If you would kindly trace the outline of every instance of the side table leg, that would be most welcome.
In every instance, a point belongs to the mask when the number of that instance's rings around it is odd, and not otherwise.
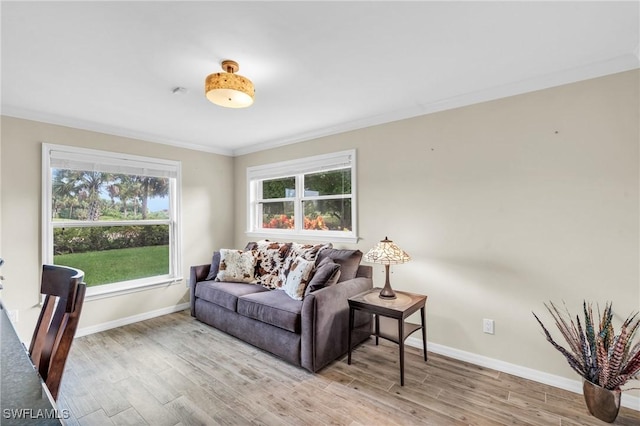
[[[400,376],[401,386],[404,386],[404,321],[401,317],[398,321],[399,350],[400,364]]]
[[[352,364],[351,363],[352,341],[352,333],[354,326],[354,309],[350,307],[349,318],[348,340],[348,365]]]
[[[427,361],[427,337],[426,328],[425,311],[425,307],[422,307],[421,310],[422,333],[423,340],[423,344],[424,360]]]
[[[375,314],[375,341],[376,347],[379,343],[379,315],[377,314]]]

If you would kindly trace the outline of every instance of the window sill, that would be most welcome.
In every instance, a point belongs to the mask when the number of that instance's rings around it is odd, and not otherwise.
[[[357,236],[345,236],[322,234],[297,233],[291,232],[263,232],[247,231],[246,233],[247,237],[258,239],[276,239],[284,242],[285,238],[288,241],[307,241],[330,242],[353,243],[357,243],[359,239]]]
[[[149,290],[154,288],[167,287],[178,284],[183,281],[183,277],[176,277],[174,278],[166,276],[161,277],[155,277],[147,279],[127,281],[118,283],[101,285],[93,287],[88,287],[86,292],[85,301],[98,300],[100,299],[114,297],[137,292]]]

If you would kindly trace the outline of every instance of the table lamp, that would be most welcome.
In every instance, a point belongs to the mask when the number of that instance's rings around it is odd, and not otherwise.
[[[385,239],[380,241],[379,243],[365,254],[364,259],[366,262],[385,264],[386,279],[384,288],[380,292],[379,297],[383,299],[394,299],[397,297],[391,287],[389,277],[389,265],[394,264],[399,264],[404,263],[410,260],[410,256],[385,236]]]

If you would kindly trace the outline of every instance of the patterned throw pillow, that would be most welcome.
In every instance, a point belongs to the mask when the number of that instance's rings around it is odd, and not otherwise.
[[[227,249],[220,249],[220,263],[218,272],[216,276],[216,281],[255,283],[255,273],[256,257],[254,251],[246,251]]]
[[[283,243],[264,241],[259,241],[256,246],[257,259],[256,270],[256,277],[261,285],[267,288],[274,289],[282,287],[284,281],[281,277],[280,273],[284,267],[285,260],[290,249],[292,243]]]
[[[315,260],[306,260],[301,257],[297,257],[292,264],[283,287],[284,291],[292,298],[295,300],[302,300],[306,288],[308,284],[315,265]]]
[[[312,244],[301,244],[296,242],[292,243],[288,254],[284,262],[283,268],[280,273],[280,282],[285,283],[292,264],[297,257],[301,257],[306,260],[315,260],[321,251],[333,247],[331,243],[314,245]]]

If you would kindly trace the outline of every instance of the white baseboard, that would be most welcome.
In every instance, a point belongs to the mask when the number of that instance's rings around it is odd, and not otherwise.
[[[455,359],[467,362],[480,366],[489,368],[541,383],[549,385],[576,393],[582,394],[582,381],[573,380],[495,359],[434,343],[427,342],[427,350],[431,352],[446,356]],[[640,397],[634,397],[623,392],[621,400],[621,405],[628,408],[640,411]],[[415,337],[409,337],[406,341],[406,345],[422,349],[422,340]]]
[[[190,304],[189,302],[160,309],[132,316],[119,319],[96,325],[77,329],[75,337],[79,337],[103,331],[146,320],[160,316],[169,314],[189,308]]]

